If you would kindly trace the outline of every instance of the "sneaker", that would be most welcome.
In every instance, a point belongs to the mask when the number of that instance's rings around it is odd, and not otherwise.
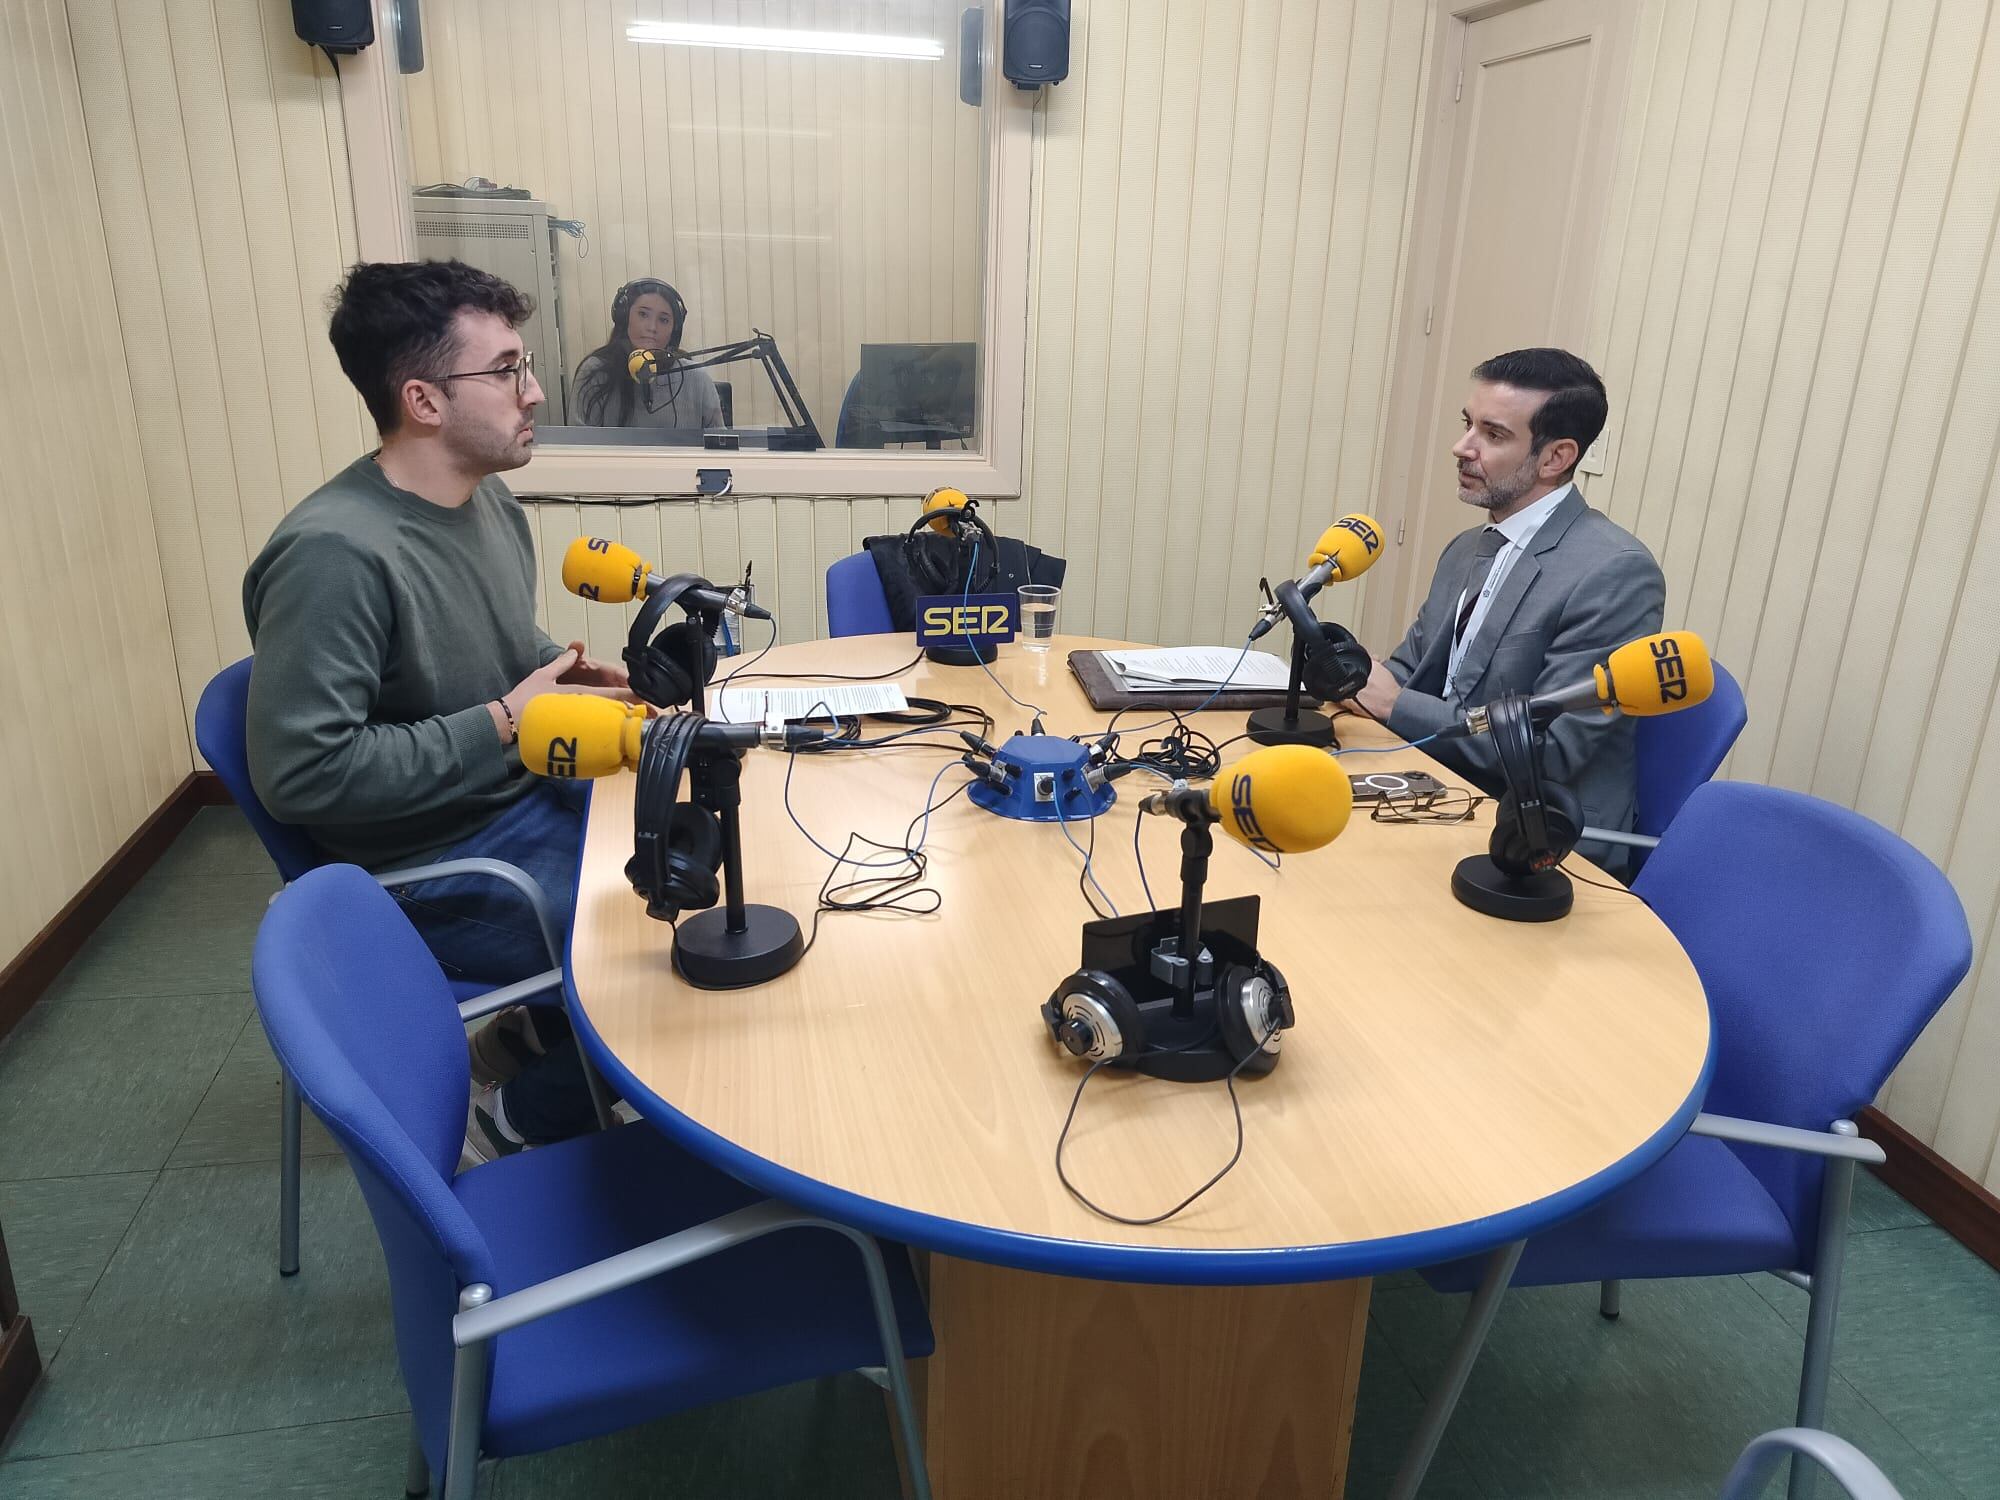
[[[490,1089],[511,1081],[531,1061],[545,1053],[533,1023],[530,1007],[517,1005],[501,1011],[467,1038],[471,1075],[475,1085],[482,1089]]]
[[[477,1090],[472,1094],[468,1109],[466,1132],[459,1165],[462,1171],[526,1150],[528,1144],[513,1131],[506,1121],[497,1086]]]

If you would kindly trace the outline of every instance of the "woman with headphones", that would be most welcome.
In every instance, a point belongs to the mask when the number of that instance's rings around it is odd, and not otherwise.
[[[612,303],[610,337],[580,362],[574,382],[576,419],[581,425],[701,430],[723,425],[719,392],[708,372],[683,368],[680,357],[687,308],[679,293],[666,281],[645,277],[622,285]],[[642,351],[654,357],[640,359]]]

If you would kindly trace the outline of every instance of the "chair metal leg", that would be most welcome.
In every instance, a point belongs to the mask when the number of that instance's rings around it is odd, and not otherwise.
[[[1600,1288],[1600,1315],[1607,1320],[1617,1320],[1620,1314],[1620,1306],[1622,1281],[1615,1279],[1601,1281]]]
[[[613,1112],[609,1092],[599,1073],[584,1054],[580,1045],[576,1048],[576,1055],[582,1067],[599,1130],[610,1130],[618,1122]]]
[[[1524,1248],[1524,1242],[1515,1242],[1491,1252],[1484,1276],[1474,1295],[1446,1366],[1427,1403],[1417,1431],[1412,1438],[1390,1493],[1390,1500],[1414,1500],[1498,1310],[1500,1302]]]
[[[302,1098],[296,1081],[288,1073],[283,1076],[283,1091],[281,1105],[281,1192],[279,1238],[279,1271],[282,1276],[295,1275],[299,1268],[300,1196]]]
[[[932,1500],[927,1458],[916,1417],[899,1327],[880,1246],[871,1235],[854,1234],[853,1239],[862,1253],[884,1356],[887,1377],[910,1470],[910,1488],[914,1500]]]
[[[487,1382],[490,1342],[482,1340],[460,1346],[455,1353],[445,1468],[441,1488],[441,1500],[474,1500]],[[465,1288],[459,1299],[459,1311],[469,1311],[491,1300],[492,1288],[481,1284]]]
[[[1851,1159],[1833,1158],[1827,1162],[1823,1179],[1817,1240],[1811,1276],[1811,1290],[1796,1426],[1808,1429],[1823,1428],[1843,1267],[1847,1244],[1855,1163]],[[1814,1469],[1799,1458],[1793,1460],[1787,1500],[1809,1500],[1813,1486]],[[1834,1133],[1852,1137],[1859,1135],[1854,1122],[1842,1120],[1831,1126]]]
[[[415,1420],[413,1415],[411,1435],[404,1482],[406,1500],[418,1500],[429,1492],[430,1482],[429,1468]]]

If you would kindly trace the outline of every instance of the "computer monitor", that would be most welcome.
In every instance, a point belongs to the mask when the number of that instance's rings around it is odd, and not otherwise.
[[[842,426],[840,445],[876,447],[899,442],[923,442],[935,448],[942,440],[970,440],[973,435],[976,395],[977,345],[972,342],[860,345],[860,368],[851,408]]]

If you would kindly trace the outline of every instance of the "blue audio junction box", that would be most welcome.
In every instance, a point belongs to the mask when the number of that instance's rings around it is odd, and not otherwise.
[[[1116,801],[1115,790],[1088,766],[1088,747],[1072,740],[1054,736],[1014,734],[998,751],[992,763],[1009,773],[1006,791],[985,782],[975,781],[967,794],[974,803],[1000,816],[1029,821],[1086,821],[1107,810]]]

